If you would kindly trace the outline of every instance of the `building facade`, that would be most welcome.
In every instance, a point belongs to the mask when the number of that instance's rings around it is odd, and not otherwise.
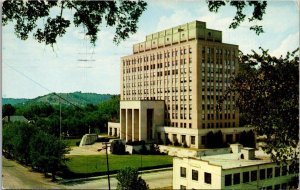
[[[253,148],[244,148],[240,145],[233,145],[231,152],[233,153],[228,152],[224,154],[202,156],[197,158],[184,158],[174,157],[173,162],[173,189],[271,189],[269,190],[276,189],[276,190],[283,189],[289,189],[292,179],[298,175],[289,170],[289,164],[278,165],[271,161],[269,157],[263,154],[256,156]]]
[[[235,95],[229,95],[224,102],[221,110],[217,109],[219,99],[221,99],[230,83],[231,78],[237,74],[239,66],[237,58],[238,54],[238,46],[230,44],[222,43],[222,32],[215,30],[206,28],[206,22],[195,21],[152,34],[146,36],[146,41],[133,45],[133,54],[121,58],[121,104],[120,117],[121,123],[120,127],[121,139],[128,140],[154,140],[160,139],[164,141],[168,138],[171,141],[185,142],[189,146],[198,148],[203,146],[203,137],[210,131],[225,131],[224,136],[224,141],[234,142],[239,133],[245,129],[239,127],[239,112],[235,105]],[[147,104],[149,108],[145,108],[146,115],[142,115],[143,109],[137,108],[136,104]],[[134,136],[133,129],[139,130],[139,136]],[[150,104],[160,104],[154,109],[149,107]],[[147,123],[149,129],[143,129],[147,126],[141,122]],[[139,117],[138,122],[136,117]]]

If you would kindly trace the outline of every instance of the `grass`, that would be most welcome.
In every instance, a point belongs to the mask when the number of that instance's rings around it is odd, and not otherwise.
[[[129,167],[141,168],[141,165],[143,169],[150,168],[157,168],[167,166],[171,166],[173,161],[173,157],[165,155],[113,155],[109,155],[109,167],[110,171],[116,171],[128,166]],[[106,155],[89,155],[87,156],[68,156],[69,160],[66,165],[67,165],[69,171],[76,174],[88,174],[106,172]],[[140,164],[142,159],[142,165]]]
[[[72,146],[77,146],[76,143],[77,142],[79,141],[80,143],[81,139],[65,139],[62,141],[66,142],[67,145],[71,147]]]

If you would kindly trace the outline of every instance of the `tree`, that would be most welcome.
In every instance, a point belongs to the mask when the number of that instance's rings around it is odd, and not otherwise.
[[[3,112],[3,117],[8,116],[8,121],[10,121],[10,116],[14,115],[15,111],[16,111],[15,107],[10,104],[5,104],[5,106],[4,104],[2,108]]]
[[[51,172],[52,176],[52,179],[55,180],[55,175],[59,168],[64,165],[64,164],[67,159],[65,158],[65,154],[67,154],[69,150],[66,144],[62,141],[61,141],[56,137],[52,135],[46,133],[42,131],[39,131],[31,138],[30,143],[30,158],[32,162],[32,167],[37,169],[45,173]]]
[[[252,54],[243,55],[242,52],[239,57],[240,66],[240,72],[233,80],[227,92],[237,94],[236,99],[236,105],[242,113],[246,114],[249,119],[250,124],[254,127],[257,135],[266,135],[267,139],[264,149],[267,153],[271,154],[272,159],[279,162],[292,158],[295,163],[298,161],[297,157],[299,153],[298,147],[299,139],[298,133],[299,121],[299,55],[297,55],[298,49],[293,52],[279,58],[270,56],[267,50],[260,48],[262,52],[261,54],[256,53],[254,50]]]
[[[116,177],[118,181],[117,188],[119,190],[147,190],[150,188],[142,178],[138,176],[138,170],[134,168],[127,167],[121,170],[120,170]]]
[[[234,0],[222,0],[218,1],[212,0],[208,0],[208,5],[209,11],[217,13],[220,7],[224,6],[227,4],[236,8],[237,9],[235,17],[234,17],[232,22],[229,27],[229,28],[236,29],[243,22],[244,22],[246,15],[244,11],[247,6],[251,6],[255,7],[253,9],[252,16],[248,18],[249,23],[253,22],[254,21],[261,21],[263,18],[263,16],[267,7],[267,1],[248,1],[242,0],[238,1]],[[263,27],[255,24],[255,25],[251,26],[250,29],[255,31],[257,35],[264,32]]]
[[[4,26],[11,22],[15,24],[15,33],[17,37],[23,40],[27,39],[29,34],[33,32],[33,36],[38,42],[52,45],[56,43],[57,37],[61,37],[66,33],[66,29],[70,27],[71,21],[64,16],[64,11],[68,10],[74,12],[73,18],[73,22],[76,27],[83,26],[86,28],[86,35],[90,37],[90,41],[94,46],[97,39],[97,35],[101,28],[102,24],[106,23],[107,26],[115,26],[116,28],[114,39],[114,43],[119,43],[137,31],[137,22],[142,13],[146,8],[147,3],[143,1],[78,1],[74,0],[56,1],[58,0],[50,1],[21,1],[7,0],[3,2],[2,9],[2,23]],[[40,19],[44,19],[44,24],[41,24]],[[56,15],[52,15],[53,11],[55,11]]]

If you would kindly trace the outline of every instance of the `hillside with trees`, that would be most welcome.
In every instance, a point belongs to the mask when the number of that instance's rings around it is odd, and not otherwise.
[[[52,104],[46,101],[35,101],[27,102],[23,104],[19,104],[14,106],[7,104],[3,105],[3,110],[7,110],[8,107],[14,110],[13,114],[9,115],[21,115],[25,117],[38,128],[54,136],[59,137],[60,133],[60,116],[61,114],[61,131],[63,136],[68,137],[77,136],[77,137],[89,132],[100,133],[107,132],[107,121],[119,121],[119,96],[115,95],[108,95],[112,97],[97,104],[88,104],[80,106],[76,106],[76,104],[62,104],[61,106],[58,104]],[[60,113],[60,107],[62,112]]]
[[[109,99],[114,95],[108,94],[87,93],[83,93],[79,91],[78,92],[66,93],[52,93],[37,97],[33,99],[17,98],[2,98],[2,103],[3,105],[8,104],[14,105],[23,104],[33,104],[39,102],[48,103],[52,105],[58,105],[61,101],[61,104],[69,105],[70,103],[66,102],[68,101],[78,106],[85,106],[88,104],[92,104],[96,105]]]

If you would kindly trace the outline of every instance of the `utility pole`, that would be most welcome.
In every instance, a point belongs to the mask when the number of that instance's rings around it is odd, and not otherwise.
[[[108,155],[108,151],[107,153],[108,149],[108,146],[109,142],[102,142],[106,145],[104,146],[100,149],[97,150],[100,151],[104,149],[106,150],[106,158],[107,170],[108,184],[109,190],[111,189],[110,186],[110,181],[109,168]]]

